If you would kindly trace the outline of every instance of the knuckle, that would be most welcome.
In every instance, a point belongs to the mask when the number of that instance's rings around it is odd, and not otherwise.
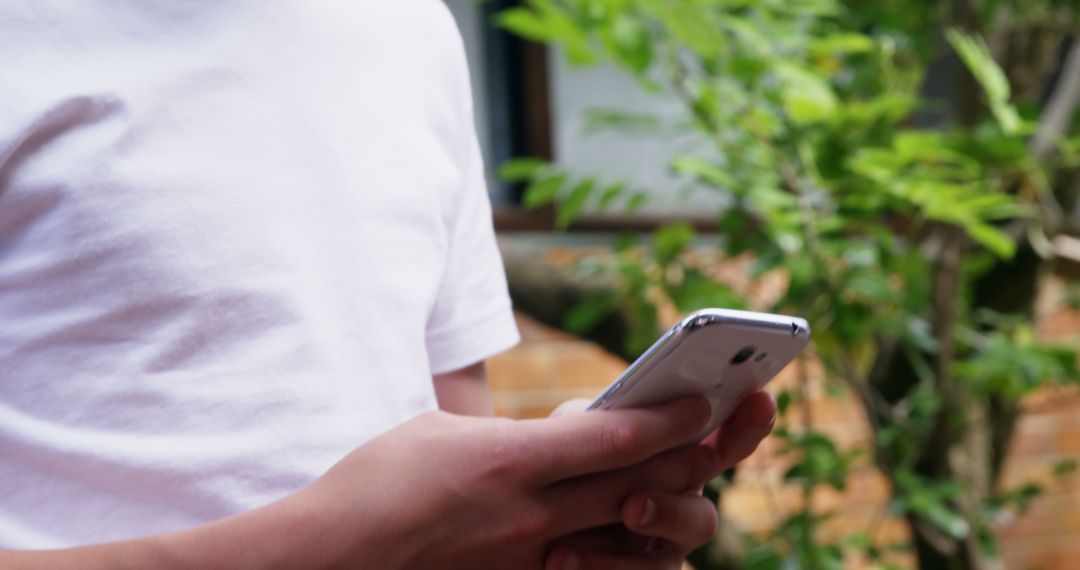
[[[709,481],[716,475],[715,470],[716,459],[713,451],[707,447],[699,446],[692,449],[689,455],[689,463],[688,472],[690,478],[688,484],[692,487],[696,487]]]
[[[405,425],[413,426],[436,427],[445,426],[449,420],[447,413],[440,411],[428,411],[417,416],[406,422]]]
[[[513,445],[509,438],[505,436],[502,430],[497,430],[486,444],[482,454],[478,455],[483,458],[482,466],[480,470],[480,477],[483,481],[495,483],[519,480],[524,473],[525,466],[523,454],[519,446]]]
[[[702,499],[702,508],[696,510],[697,514],[691,517],[692,522],[692,530],[690,537],[694,542],[695,545],[705,543],[712,539],[717,533],[719,525],[719,518],[715,508],[707,499]]]
[[[600,439],[601,453],[605,455],[619,460],[632,461],[640,455],[642,444],[644,440],[644,435],[640,427],[633,423],[627,422],[614,422],[604,427],[600,432]]]
[[[550,508],[542,505],[532,505],[534,506],[519,509],[510,523],[505,526],[503,540],[511,544],[533,544],[547,541],[551,538],[557,517]]]

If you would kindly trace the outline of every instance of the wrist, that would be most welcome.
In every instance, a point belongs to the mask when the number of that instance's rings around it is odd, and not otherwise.
[[[417,538],[424,536],[420,525],[414,523],[425,519],[416,513],[417,505],[390,504],[390,497],[400,496],[400,493],[374,488],[365,480],[337,481],[333,471],[324,478],[289,499],[298,502],[292,524],[297,527],[294,536],[304,536],[302,549],[309,553],[305,563],[297,568],[315,568],[331,570],[363,567],[395,570],[413,567],[407,561],[414,559],[422,546]]]
[[[179,532],[145,538],[133,543],[131,556],[140,561],[139,567],[184,570],[200,570],[329,569],[337,567],[346,549],[342,543],[332,540],[341,534],[334,523],[305,490],[266,506],[205,525]]]

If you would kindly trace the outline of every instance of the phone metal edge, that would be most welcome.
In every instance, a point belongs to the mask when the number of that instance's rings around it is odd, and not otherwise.
[[[659,339],[655,342],[610,384],[586,409],[593,410],[598,408],[607,402],[609,398],[619,391],[627,378],[633,377],[636,373],[647,365],[652,364],[655,356],[679,337],[681,332],[685,330],[684,323],[680,322],[669,330]]]
[[[675,340],[684,337],[681,333],[717,324],[747,325],[785,331],[808,341],[811,333],[809,325],[804,318],[731,309],[709,308],[696,311],[685,317],[668,331],[640,356],[609,385],[586,409],[595,410],[608,403],[609,399],[618,393],[626,380],[648,365],[653,363],[654,357]]]

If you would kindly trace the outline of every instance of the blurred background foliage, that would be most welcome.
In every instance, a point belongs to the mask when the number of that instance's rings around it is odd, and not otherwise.
[[[659,116],[610,108],[589,111],[589,128],[644,134],[671,132],[693,139],[695,151],[655,159],[692,188],[723,197],[713,216],[726,258],[748,259],[749,280],[782,283],[764,304],[710,271],[694,249],[695,231],[688,223],[668,223],[648,236],[628,234],[613,241],[614,254],[583,260],[580,270],[606,276],[616,285],[598,292],[568,314],[566,328],[585,333],[614,310],[626,314],[628,327],[621,353],[632,360],[662,332],[665,311],[683,313],[707,306],[745,307],[807,316],[814,331],[811,357],[821,362],[831,382],[854,393],[874,434],[867,449],[844,449],[813,425],[809,413],[793,414],[807,400],[800,387],[779,394],[781,451],[792,461],[784,482],[801,489],[808,500],[766,536],[744,537],[736,556],[720,540],[691,557],[696,568],[837,569],[851,550],[880,567],[890,567],[892,551],[904,551],[923,568],[1001,568],[995,531],[1000,520],[1023,512],[1043,489],[1036,482],[1002,489],[1000,475],[1024,396],[1051,384],[1080,382],[1075,347],[1046,345],[1036,337],[1032,320],[1038,279],[1053,262],[1055,237],[1075,229],[1080,139],[1075,110],[1080,94],[1080,9],[1074,0],[532,0],[500,13],[498,24],[524,38],[555,46],[575,66],[614,65],[634,78],[639,90],[678,101],[677,116]],[[631,184],[565,170],[550,162],[524,157],[501,165],[502,178],[525,185],[524,206],[555,205],[555,225],[565,228],[586,211],[635,212],[649,197]],[[911,529],[911,544],[880,544],[872,528],[832,540],[823,539],[817,529],[832,513],[814,509],[810,496],[820,486],[843,489],[851,466],[865,456],[891,483],[889,514],[905,518]],[[944,93],[927,94],[927,73],[937,65],[956,69]],[[1076,464],[1064,460],[1045,468],[1057,477],[1069,474]],[[723,479],[709,491],[722,495]]]

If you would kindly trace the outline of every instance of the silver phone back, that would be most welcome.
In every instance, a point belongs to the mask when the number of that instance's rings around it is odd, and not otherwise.
[[[762,387],[801,352],[810,340],[810,328],[804,319],[781,315],[724,309],[705,309],[691,314],[670,330],[640,357],[591,404],[589,409],[611,409],[650,406],[683,396],[704,395],[712,406],[712,418],[702,435],[707,434],[729,417],[741,400]],[[754,347],[754,355],[742,363],[733,363],[732,358],[747,347]]]

